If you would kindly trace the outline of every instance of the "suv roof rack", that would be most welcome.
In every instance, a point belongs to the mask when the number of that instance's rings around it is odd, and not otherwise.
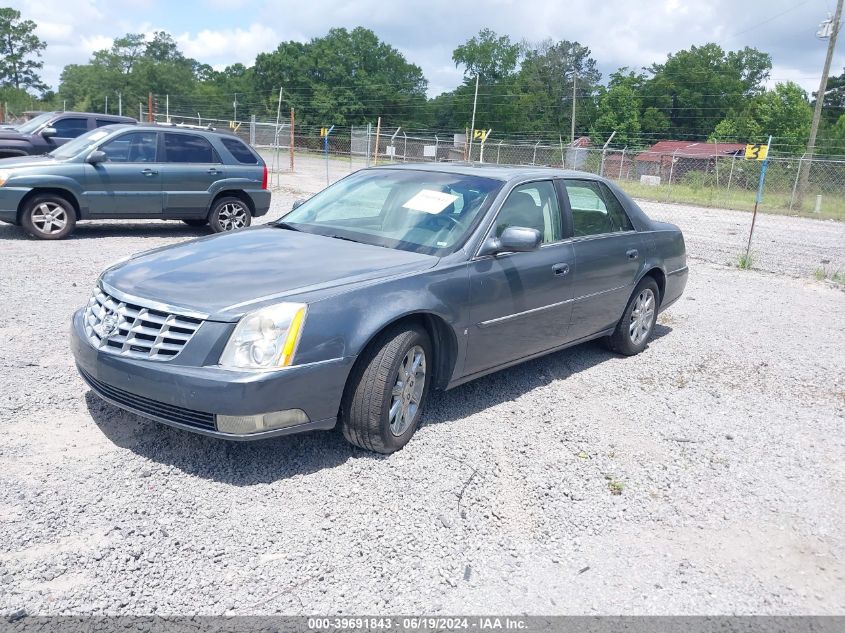
[[[210,124],[206,126],[187,124],[183,123],[165,122],[153,122],[154,125],[160,126],[181,128],[208,131],[218,131],[213,127]]]

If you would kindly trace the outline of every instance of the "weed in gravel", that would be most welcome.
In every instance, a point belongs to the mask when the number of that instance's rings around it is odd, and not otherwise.
[[[608,484],[609,489],[611,494],[616,496],[621,495],[624,489],[624,484],[620,481],[615,479],[611,479]]]
[[[738,256],[737,264],[738,268],[744,270],[748,270],[752,268],[754,261],[754,257],[753,253],[743,253]]]
[[[819,267],[814,270],[813,275],[817,281],[822,281],[827,280],[837,284],[845,284],[845,272],[837,270],[838,271],[831,271],[826,267]]]

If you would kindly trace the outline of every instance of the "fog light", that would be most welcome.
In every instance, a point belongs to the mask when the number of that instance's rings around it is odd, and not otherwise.
[[[218,431],[227,433],[244,435],[299,425],[309,421],[308,416],[300,409],[287,410],[262,414],[243,416],[216,415],[216,425]]]

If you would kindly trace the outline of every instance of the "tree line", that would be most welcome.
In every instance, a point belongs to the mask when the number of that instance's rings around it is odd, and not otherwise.
[[[729,52],[713,42],[668,54],[667,61],[644,68],[619,68],[604,81],[590,48],[574,40],[517,41],[486,28],[454,49],[452,59],[465,75],[460,86],[429,99],[428,82],[421,69],[367,28],[335,28],[307,42],[285,41],[272,51],[258,54],[252,66],[233,64],[220,71],[183,54],[170,33],[130,34],[115,39],[110,48],[96,51],[86,63],[65,66],[56,92],[47,89],[40,76],[45,43],[36,36],[34,23],[12,8],[0,8],[0,101],[22,110],[38,93],[41,107],[116,112],[121,103],[125,114],[136,115],[139,102],[145,109],[149,92],[157,97],[156,109],[163,112],[168,94],[171,113],[221,119],[272,118],[278,109],[295,108],[298,122],[316,126],[365,124],[381,116],[386,125],[415,129],[453,131],[468,128],[478,78],[477,128],[493,128],[497,134],[569,139],[574,112],[576,136],[589,136],[594,145],[602,145],[614,131],[613,146],[641,147],[662,139],[763,142],[770,133],[775,137],[778,152],[800,154],[807,142],[812,114],[812,100],[801,87],[790,81],[767,87],[772,67],[771,56],[752,47]],[[845,73],[829,80],[817,153],[833,155],[845,154]]]

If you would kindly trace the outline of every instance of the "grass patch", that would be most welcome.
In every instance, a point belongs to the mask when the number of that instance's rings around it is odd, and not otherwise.
[[[643,184],[637,181],[617,180],[616,184],[632,197],[650,201],[680,203],[708,207],[717,207],[752,212],[757,192],[738,189],[727,191],[721,188],[709,187],[698,187],[683,183],[663,184],[656,187]],[[815,195],[806,195],[800,207],[796,202],[790,211],[791,190],[789,193],[764,193],[763,200],[757,210],[762,213],[797,216],[845,221],[845,198],[829,194],[824,197],[820,213],[814,213]]]
[[[611,494],[616,496],[621,495],[624,489],[624,484],[620,481],[615,479],[611,479],[608,484],[609,489]]]
[[[814,270],[813,276],[818,281],[823,281],[827,280],[837,284],[845,284],[845,272],[841,271],[831,271],[824,267],[819,267]]]
[[[737,268],[744,270],[748,270],[752,269],[754,261],[754,254],[749,252],[748,254],[742,253],[738,256],[737,261]]]

